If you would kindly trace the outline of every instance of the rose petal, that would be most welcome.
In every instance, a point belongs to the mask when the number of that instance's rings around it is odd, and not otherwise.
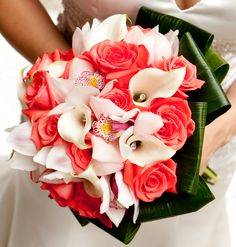
[[[32,126],[30,122],[27,122],[23,123],[14,128],[10,133],[7,139],[7,143],[17,152],[24,155],[29,156],[34,156],[37,152],[37,150],[34,143],[31,139]]]
[[[134,130],[134,134],[137,135],[148,135],[152,134],[156,132],[164,125],[162,120],[161,116],[155,114],[151,112],[140,112],[135,121]]]
[[[159,97],[166,98],[172,96],[177,90],[181,84],[183,82],[186,70],[184,67],[178,69],[172,70],[168,72],[158,69],[154,68],[150,68],[144,69],[139,72],[132,77],[130,81],[129,88],[131,93],[134,97],[137,95],[143,94],[147,97],[145,101],[141,102],[134,101],[135,104],[144,107],[148,107],[152,99],[157,98],[161,98]]]
[[[91,110],[85,105],[79,105],[71,110],[64,113],[63,113],[59,119],[58,124],[58,131],[61,137],[65,140],[74,144],[81,149],[85,149],[88,148],[88,144],[87,146],[85,142],[85,137],[91,128]]]

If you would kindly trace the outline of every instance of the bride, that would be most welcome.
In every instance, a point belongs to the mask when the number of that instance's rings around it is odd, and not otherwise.
[[[146,245],[153,247],[159,246],[170,247],[188,246],[195,247],[230,247],[227,225],[227,219],[224,196],[236,166],[236,156],[234,152],[236,145],[236,128],[235,124],[236,116],[236,84],[232,84],[236,78],[236,36],[234,24],[236,20],[235,13],[236,9],[235,0],[197,0],[121,0],[117,1],[111,0],[87,0],[85,4],[84,0],[64,0],[63,3],[65,8],[64,13],[60,15],[58,29],[53,25],[50,19],[38,1],[23,0],[19,1],[9,0],[0,0],[0,28],[2,33],[16,49],[32,62],[45,51],[52,51],[58,48],[66,51],[71,46],[66,42],[61,33],[69,40],[72,32],[77,25],[82,26],[86,21],[90,21],[95,17],[103,19],[110,15],[117,13],[126,13],[134,22],[138,9],[142,6],[146,6],[154,10],[176,16],[207,30],[215,34],[214,48],[230,63],[231,69],[223,84],[232,105],[231,109],[225,114],[217,119],[206,128],[201,168],[202,172],[208,163],[220,176],[218,183],[211,188],[216,197],[215,201],[198,212],[193,214],[143,224],[137,235],[129,246],[140,247]],[[122,246],[124,245],[92,225],[82,228],[68,209],[61,208],[53,201],[48,199],[46,191],[41,191],[38,185],[32,183],[26,174],[10,170],[1,158],[0,183],[0,216],[1,220],[0,229],[0,247],[62,247],[79,246],[83,247],[102,246]]]

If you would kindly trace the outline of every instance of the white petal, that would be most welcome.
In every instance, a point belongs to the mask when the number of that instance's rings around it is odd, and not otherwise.
[[[82,30],[80,28],[76,27],[76,29],[73,34],[72,38],[72,42],[73,54],[76,56],[83,53],[85,50],[84,36]]]
[[[42,149],[38,151],[36,155],[33,157],[33,161],[44,166],[46,166],[46,163],[49,152],[51,151],[52,147],[48,146],[47,147],[43,147]]]
[[[51,77],[49,81],[50,86],[53,93],[54,98],[59,102],[62,103],[64,102],[67,95],[74,87],[73,83],[75,82],[72,80],[65,79],[59,78],[53,78]]]
[[[135,196],[132,191],[131,189],[130,192],[133,198],[134,204],[134,210],[133,219],[133,223],[135,224],[139,214],[140,209],[139,202],[139,201]]]
[[[93,168],[97,176],[103,176],[115,173],[122,170],[124,166],[124,164],[123,163],[119,163],[113,162],[114,163],[108,162],[101,162],[96,160],[92,160],[90,164]]]
[[[69,103],[65,102],[66,103],[62,103],[58,105],[50,111],[48,115],[50,116],[53,115],[58,115],[64,113],[73,109],[74,107],[75,106]]]
[[[155,27],[147,33],[145,33],[145,37],[142,42],[142,44],[146,47],[149,52],[150,56],[150,62],[155,65],[158,64],[159,61],[162,60],[162,57],[169,58],[171,55],[171,51],[172,51],[170,42],[169,41],[163,34],[159,33],[158,28],[159,27]]]
[[[185,67],[183,67],[178,69],[172,70],[168,72],[158,69],[154,68],[150,68],[144,69],[139,72],[132,77],[130,81],[129,88],[131,93],[133,97],[138,94],[144,94],[146,97],[146,101],[142,102],[133,101],[136,104],[145,107],[149,106],[152,99],[161,97],[166,98],[172,96],[177,90],[183,81],[186,71]]]
[[[100,118],[102,114],[106,116],[114,115],[119,116],[121,116],[126,112],[120,108],[111,101],[112,100],[106,99],[95,97],[91,97],[90,101],[90,105],[97,119],[99,119]]]
[[[60,181],[60,182],[64,182],[64,179],[66,179],[67,181],[68,177],[71,177],[71,174],[65,173],[59,171],[55,171],[43,176],[40,180],[41,181],[50,183],[54,183],[53,184]]]
[[[49,71],[50,78],[51,77],[57,78],[61,77],[65,70],[66,64],[67,66],[67,61],[56,61],[52,63],[47,67],[44,69]]]
[[[71,110],[64,113],[63,113],[59,119],[58,124],[58,131],[60,135],[63,139],[76,145],[81,149],[85,149],[88,148],[88,144],[87,146],[84,139],[86,135],[89,131],[91,128],[91,110],[85,105],[79,105]]]
[[[102,214],[106,212],[107,211],[108,211],[111,198],[110,200],[110,190],[109,177],[105,176],[106,177],[102,176],[100,179],[102,192],[102,202],[100,206],[100,214]]]
[[[89,101],[92,96],[94,96],[98,95],[100,91],[97,88],[89,86],[78,86],[72,90],[67,96],[65,101],[71,104],[76,106],[77,105],[83,104],[88,105]]]
[[[179,41],[178,37],[179,31],[177,30],[174,31],[170,30],[166,35],[165,33],[165,37],[169,40],[172,50],[172,55],[177,56],[179,52]]]
[[[112,90],[114,86],[114,82],[118,81],[115,79],[114,80],[107,82],[105,86],[102,90],[100,94],[99,93],[98,97],[101,97],[105,94]]]
[[[117,14],[109,17],[99,24],[94,27],[92,25],[92,28],[89,35],[88,45],[88,49],[89,49],[96,44],[107,39],[113,41],[119,41],[123,39],[127,33],[126,19],[126,15]]]
[[[126,211],[125,207],[123,210],[123,208],[119,209],[121,208],[118,209],[114,208],[109,208],[109,209],[106,213],[107,215],[114,224],[117,228],[118,227],[124,217]]]
[[[133,29],[128,32],[124,39],[127,43],[130,43],[138,45],[143,41],[144,37],[144,35],[140,28],[137,26],[136,25]]]
[[[142,167],[147,164],[154,162],[166,160],[170,159],[176,152],[176,151],[163,144],[160,140],[155,137],[150,135],[144,136],[137,136],[133,135],[126,141],[126,145],[130,146],[131,144],[137,142],[141,144],[134,150],[128,155],[127,159],[131,162],[137,165]]]
[[[38,164],[34,163],[32,157],[19,154],[20,153],[15,153],[9,162],[9,163],[11,167],[12,168],[27,171],[33,171],[38,169]]]
[[[134,134],[137,135],[148,135],[152,134],[156,132],[164,125],[162,120],[161,116],[155,114],[151,112],[140,112],[135,121],[134,130]]]
[[[74,58],[70,66],[69,74],[69,78],[75,80],[81,75],[81,73],[85,71],[94,72],[94,68],[93,68],[92,64],[91,64],[88,62],[82,59],[75,57],[77,58]]]
[[[53,146],[49,153],[47,157],[46,163],[46,167],[54,170],[66,173],[72,173],[73,171],[70,158],[67,156],[66,151],[66,147],[63,145]]]
[[[34,156],[37,152],[37,150],[34,143],[31,139],[32,126],[30,122],[24,122],[13,129],[9,135],[7,139],[8,144],[17,152],[24,155],[30,156]]]
[[[89,166],[86,170],[79,175],[78,174],[78,178],[85,179],[84,185],[85,189],[90,195],[100,197],[102,196],[102,192],[101,183],[94,170],[92,166]]]
[[[127,129],[127,130],[123,132],[119,139],[119,143],[121,156],[125,159],[131,155],[132,151],[132,150],[128,144],[127,146],[127,140],[133,135],[134,131],[134,127],[132,125],[131,127]]]
[[[128,208],[134,204],[133,198],[129,188],[124,182],[122,172],[118,172],[115,174],[115,178],[118,189],[118,201],[126,208]]]
[[[120,117],[115,115],[110,115],[110,118],[113,120],[117,121],[121,123],[125,123],[134,118],[140,111],[140,110],[141,109],[135,108],[129,111],[124,113],[123,116]]]
[[[121,157],[120,153],[119,146],[117,142],[107,143],[101,138],[93,135],[92,138],[92,145],[93,149],[92,158],[96,160],[101,162],[116,163],[121,163],[125,160]]]

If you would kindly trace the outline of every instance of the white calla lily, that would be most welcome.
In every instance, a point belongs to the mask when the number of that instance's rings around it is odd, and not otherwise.
[[[91,111],[89,107],[83,104],[81,104],[66,112],[61,115],[58,122],[58,131],[61,137],[65,140],[69,142],[73,143],[81,149],[85,149],[89,147],[88,146],[85,142],[85,137],[91,128],[92,123],[91,116]]]
[[[124,166],[124,165],[121,161],[120,163],[114,162],[101,162],[96,160],[92,160],[90,163],[90,164],[93,168],[97,176],[104,176],[112,174],[122,170]]]
[[[91,196],[100,197],[102,196],[102,189],[100,180],[97,176],[92,166],[89,166],[85,171],[78,175],[75,175],[75,177],[82,179],[84,179],[84,187],[87,193],[89,193]]]
[[[48,155],[52,148],[51,146],[48,146],[44,147],[40,150],[38,151],[36,155],[34,155],[33,160],[35,162],[41,165],[46,166],[47,159]]]
[[[34,156],[37,152],[36,146],[35,145],[31,138],[32,126],[33,125],[29,122],[25,122],[12,129],[7,139],[7,143],[11,146],[13,150],[23,155],[30,156]]]
[[[178,69],[172,70],[168,72],[155,68],[150,68],[144,69],[139,72],[132,77],[129,85],[129,89],[134,99],[134,103],[139,106],[148,107],[152,99],[161,97],[166,98],[172,96],[176,92],[183,81],[185,76],[186,71],[185,67],[183,67]]]

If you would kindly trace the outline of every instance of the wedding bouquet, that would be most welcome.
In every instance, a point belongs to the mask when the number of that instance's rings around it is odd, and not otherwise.
[[[210,86],[208,78],[198,77],[196,72],[205,73],[196,61],[192,61],[180,51],[187,46],[179,42],[178,30],[161,33],[158,26],[143,28],[139,25],[127,27],[125,15],[114,15],[101,22],[95,19],[91,27],[87,24],[81,29],[77,28],[73,37],[73,50],[64,53],[58,50],[51,54],[45,53],[43,57],[38,59],[30,69],[23,71],[18,86],[18,94],[23,106],[22,112],[28,120],[11,130],[8,141],[14,151],[12,155],[11,166],[18,169],[29,171],[33,182],[42,182],[41,189],[49,191],[50,195],[61,207],[69,207],[83,225],[90,221],[102,228],[125,243],[130,242],[142,222],[195,211],[214,198],[204,182],[198,177],[203,132],[207,111],[206,102],[190,102],[191,94],[201,98],[208,97],[198,89]],[[214,106],[210,114],[220,109]]]

